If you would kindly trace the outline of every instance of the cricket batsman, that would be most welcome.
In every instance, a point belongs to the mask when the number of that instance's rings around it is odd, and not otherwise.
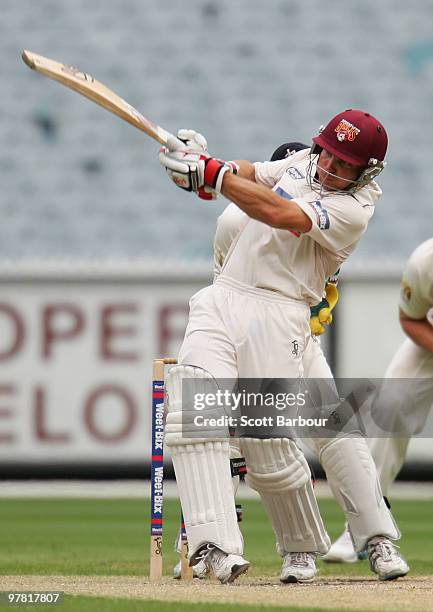
[[[202,290],[191,299],[189,321],[177,365],[170,369],[167,384],[169,399],[165,442],[171,449],[184,515],[193,566],[203,560],[221,582],[230,582],[250,567],[243,557],[243,541],[237,523],[229,465],[229,433],[210,428],[200,438],[184,436],[182,430],[182,415],[191,411],[192,406],[182,406],[182,379],[191,378],[204,389],[215,387],[217,378],[300,378],[303,373],[303,355],[310,339],[310,307],[320,302],[326,279],[335,272],[353,251],[366,229],[381,191],[374,179],[383,169],[387,143],[386,129],[371,114],[356,110],[348,110],[333,117],[314,139],[312,147],[280,161],[251,164],[246,161],[230,163],[210,157],[199,139],[190,139],[187,151],[160,150],[160,160],[175,184],[209,200],[221,193],[237,205],[249,218],[230,247],[220,274],[213,285]],[[305,459],[293,440],[285,438],[242,437],[239,442],[248,467],[247,483],[259,492],[272,523],[283,564],[280,578],[283,582],[312,581],[316,573],[315,557],[328,551],[329,539],[323,525],[311,485],[311,475]],[[396,539],[400,533],[390,520],[383,536]],[[348,477],[342,469],[340,481]]]

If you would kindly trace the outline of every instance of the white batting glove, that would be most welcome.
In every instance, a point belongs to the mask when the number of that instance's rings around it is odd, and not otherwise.
[[[179,187],[185,190],[197,192],[200,188],[204,187],[204,162],[201,154],[188,151],[170,151],[165,147],[161,147],[159,154],[159,158],[160,162],[165,168],[172,181]]]
[[[164,166],[170,177],[177,186],[188,191],[193,191],[197,193],[200,198],[208,200],[215,199],[220,194],[224,174],[228,171],[233,173],[237,173],[237,165],[232,162],[228,163],[222,160],[212,158],[206,153],[196,153],[188,150],[180,151],[170,151],[165,147],[160,150],[159,157],[160,163]]]
[[[187,129],[180,129],[177,134],[178,139],[184,142],[189,150],[199,152],[207,153],[207,141],[205,137],[201,134],[193,130]]]
[[[177,134],[177,138],[184,142],[188,150],[200,153],[208,154],[207,141],[203,135],[191,129],[180,129]],[[209,200],[213,200],[217,199],[218,195],[214,190],[206,186],[198,188],[197,193],[201,199]]]

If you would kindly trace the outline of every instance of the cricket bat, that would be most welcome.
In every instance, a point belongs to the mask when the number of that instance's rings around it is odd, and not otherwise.
[[[29,51],[25,49],[22,53],[22,59],[30,68],[76,91],[135,127],[143,131],[156,141],[172,150],[182,149],[186,146],[175,136],[158,125],[145,116],[118,95],[103,84],[99,82],[92,76],[70,65],[64,64]]]

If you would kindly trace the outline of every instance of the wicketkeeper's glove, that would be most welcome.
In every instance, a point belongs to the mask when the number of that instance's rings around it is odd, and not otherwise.
[[[336,285],[328,282],[325,287],[325,291],[326,297],[318,304],[310,309],[310,323],[311,333],[314,335],[322,335],[326,330],[325,325],[328,325],[332,323],[332,312],[338,300],[339,296],[338,290]]]

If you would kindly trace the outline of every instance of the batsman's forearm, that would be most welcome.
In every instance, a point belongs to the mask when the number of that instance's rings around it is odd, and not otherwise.
[[[408,318],[401,310],[400,312],[400,319],[401,325],[405,333],[411,338],[414,343],[428,351],[433,353],[433,328],[427,320],[428,319],[417,320]]]
[[[284,199],[265,186],[258,184],[244,178],[226,172],[223,179],[222,190],[223,195],[233,202],[247,214],[251,217],[273,227],[281,229],[291,229],[303,232],[310,231],[312,223],[310,219],[296,203],[295,201],[289,201]]]
[[[248,180],[255,182],[255,169],[254,165],[250,162],[246,160],[235,160],[235,163],[238,164],[239,168],[237,175]]]

